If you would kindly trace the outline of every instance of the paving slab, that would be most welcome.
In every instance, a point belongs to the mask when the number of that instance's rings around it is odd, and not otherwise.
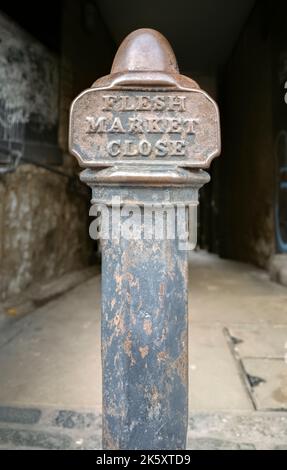
[[[190,288],[189,293],[190,309],[193,322],[230,324],[260,324],[264,323],[279,324],[287,325],[287,288],[270,281],[268,273],[247,264],[222,259],[204,252],[194,252],[190,258]]]
[[[258,410],[287,410],[287,364],[284,360],[272,359],[263,359],[259,358],[255,359],[248,358],[250,359],[243,359],[242,361],[246,374],[249,378],[252,390],[254,401]]]
[[[190,330],[189,348],[190,354],[190,379],[189,394],[190,408],[192,411],[197,410],[252,410],[253,406],[243,382],[240,377],[237,364],[232,355],[226,340],[222,327],[201,325],[196,323],[191,325]]]
[[[101,409],[101,378],[100,353],[100,278],[96,277],[88,281],[62,297],[41,308],[31,316],[21,320],[8,330],[4,330],[0,337],[1,352],[0,357],[1,382],[0,391],[0,405],[44,406],[79,407],[91,406],[97,409]]]
[[[235,349],[241,358],[254,358],[277,359],[284,359],[287,355],[287,325],[248,325],[231,327],[229,330],[230,334],[233,338],[236,344]]]

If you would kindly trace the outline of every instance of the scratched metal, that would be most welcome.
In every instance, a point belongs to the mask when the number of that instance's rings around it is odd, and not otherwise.
[[[179,249],[178,238],[182,238],[179,232],[175,241],[126,240],[122,238],[106,240],[102,240],[102,351],[103,377],[103,449],[151,449],[155,450],[166,449],[178,450],[185,449],[186,443],[188,412],[188,377],[187,334],[188,315],[187,300],[188,278],[188,252]],[[135,203],[144,206],[162,203],[164,207],[181,203],[185,208],[186,200],[191,205],[197,205],[199,188],[211,178],[204,172],[190,172],[183,169],[173,181],[183,180],[179,188],[177,184],[166,186],[134,186],[123,182],[119,185],[108,183],[123,174],[106,170],[96,172],[89,169],[81,174],[81,179],[93,189],[93,204],[101,203],[110,206],[115,198],[120,197],[122,204],[134,207]],[[111,208],[109,214],[103,216],[103,226],[107,216],[112,231],[111,216]],[[144,230],[140,224],[139,229]]]
[[[187,353],[187,252],[179,251],[176,241],[163,242],[129,241],[121,239],[118,243],[111,241],[104,241],[102,245],[103,266],[102,297],[103,373],[104,399],[103,445],[105,449],[184,449],[187,431],[188,384]]]
[[[145,206],[160,205],[171,207],[175,204],[181,205],[187,214],[193,214],[187,208],[198,205],[198,190],[211,179],[204,170],[220,152],[220,126],[218,109],[213,100],[191,79],[179,74],[175,56],[167,40],[155,30],[143,29],[130,34],[123,42],[115,58],[111,74],[98,80],[93,87],[80,95],[72,104],[70,122],[70,150],[84,168],[80,179],[92,188],[92,204],[106,204],[106,209],[102,224],[110,220],[114,200],[131,208],[137,204],[142,212]],[[182,238],[178,232],[176,240],[158,240],[152,239],[128,240],[121,236],[102,239],[102,351],[103,373],[103,449],[126,450],[140,449],[155,450],[183,450],[186,446],[188,411],[188,306],[187,302],[188,276],[188,252],[181,249],[178,240]],[[192,234],[196,233],[195,221],[190,218],[187,225]],[[139,230],[146,227],[143,220],[137,222]]]

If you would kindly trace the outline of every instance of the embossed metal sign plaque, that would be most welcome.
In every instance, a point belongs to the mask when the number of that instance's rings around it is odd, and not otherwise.
[[[129,163],[146,164],[174,164],[184,167],[203,168],[209,166],[213,158],[220,153],[220,139],[219,116],[217,106],[213,100],[204,92],[200,89],[168,88],[140,90],[123,88],[123,89],[106,88],[108,89],[92,88],[82,93],[74,102],[71,109],[70,138],[70,148],[73,154],[77,156],[80,164],[86,167],[105,167]]]

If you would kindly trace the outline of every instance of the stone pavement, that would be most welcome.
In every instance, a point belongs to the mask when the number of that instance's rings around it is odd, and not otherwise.
[[[203,252],[198,252],[191,255],[190,298],[190,412],[189,449],[287,449],[287,289],[269,281],[267,273],[245,264],[222,260]],[[100,449],[101,421],[100,304],[100,276],[87,281],[61,297],[52,301],[32,314],[8,326],[0,332],[0,449],[38,448],[43,449]]]

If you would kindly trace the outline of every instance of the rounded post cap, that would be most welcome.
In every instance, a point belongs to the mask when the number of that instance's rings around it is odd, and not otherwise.
[[[142,28],[133,32],[126,37],[119,48],[114,60],[111,72],[112,74],[130,72],[162,72],[170,74],[178,74],[179,72],[177,61],[172,48],[168,41],[162,34],[155,30],[146,28]]]
[[[123,41],[116,54],[110,75],[98,79],[92,87],[119,86],[180,86],[198,89],[198,84],[190,78],[180,74],[176,58],[172,48],[168,41],[162,34],[155,30],[147,28],[143,28],[130,33]]]

